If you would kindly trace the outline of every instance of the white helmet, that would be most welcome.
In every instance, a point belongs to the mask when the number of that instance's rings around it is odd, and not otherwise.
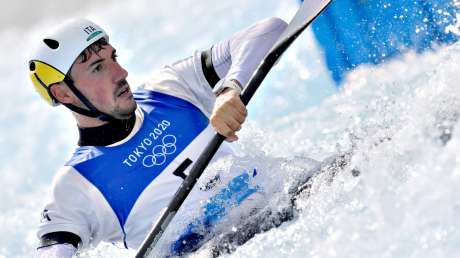
[[[86,19],[77,19],[65,24],[53,33],[44,37],[39,43],[38,48],[29,62],[29,74],[35,88],[42,97],[50,104],[54,106],[59,104],[50,92],[49,87],[53,84],[64,81],[65,78],[76,58],[89,46],[100,39],[104,37],[108,43],[109,39],[108,36],[104,30],[96,24]]]

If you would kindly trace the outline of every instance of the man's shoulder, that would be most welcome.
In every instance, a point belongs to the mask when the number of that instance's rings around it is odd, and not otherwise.
[[[100,149],[100,148],[93,146],[80,146],[75,149],[75,150],[73,154],[70,158],[65,164],[65,166],[70,167],[74,167],[79,164],[89,160],[93,159],[102,155],[103,155],[103,153]]]
[[[175,94],[174,92],[166,92],[159,90],[145,89],[141,88],[133,92],[134,97],[136,101],[144,110],[148,107],[154,106],[161,107],[169,106],[169,107],[173,106],[185,108],[196,108],[196,105],[179,94]]]
[[[81,146],[77,148],[72,156],[65,164],[65,166],[72,167],[79,173],[85,176],[95,173],[97,174],[106,170],[115,169],[119,164],[117,161],[123,160],[124,155],[128,149],[133,148],[133,143],[124,143],[119,145],[113,146]]]
[[[56,191],[60,193],[71,191],[71,189],[74,189],[80,185],[85,185],[83,178],[81,176],[75,168],[71,166],[63,165],[54,176],[52,184],[52,187],[53,191]]]

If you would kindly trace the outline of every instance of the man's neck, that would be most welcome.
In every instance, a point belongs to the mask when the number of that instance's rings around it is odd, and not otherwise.
[[[79,137],[78,146],[105,146],[110,145],[122,140],[128,136],[132,130],[134,126],[136,119],[136,115],[134,114],[129,118],[125,120],[105,121],[100,120],[96,118],[89,117],[73,112],[73,114],[77,122],[79,133]]]
[[[103,123],[98,126],[82,127],[78,124],[79,137],[78,146],[106,146],[111,145],[120,141],[124,139],[129,136],[134,127],[136,119],[136,116],[133,114],[129,119],[123,120],[117,120]]]
[[[98,127],[108,123],[107,121],[103,121],[96,118],[94,118],[82,115],[75,112],[72,112],[75,118],[76,118],[77,124],[79,128],[87,128]]]

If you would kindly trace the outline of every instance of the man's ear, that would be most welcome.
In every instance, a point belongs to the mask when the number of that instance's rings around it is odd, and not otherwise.
[[[61,83],[57,83],[50,86],[50,91],[53,96],[57,99],[59,103],[70,104],[74,104],[75,102],[75,96],[64,82],[59,82]]]

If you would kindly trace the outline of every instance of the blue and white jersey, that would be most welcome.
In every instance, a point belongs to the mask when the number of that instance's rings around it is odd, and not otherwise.
[[[212,109],[215,97],[210,86],[196,67],[201,65],[198,54],[164,68],[142,87],[133,93],[138,104],[134,129],[126,139],[109,146],[87,146],[79,147],[55,178],[50,202],[45,206],[46,214],[39,228],[38,236],[51,232],[66,231],[78,235],[82,240],[83,247],[95,245],[101,241],[116,242],[123,242],[126,247],[137,248],[150,229],[152,222],[158,217],[159,213],[169,203],[191,166],[191,162],[195,161],[215,132],[209,124],[208,117]],[[202,199],[207,193],[198,191],[192,192],[191,199]],[[228,148],[222,147],[214,159],[231,152]]]

